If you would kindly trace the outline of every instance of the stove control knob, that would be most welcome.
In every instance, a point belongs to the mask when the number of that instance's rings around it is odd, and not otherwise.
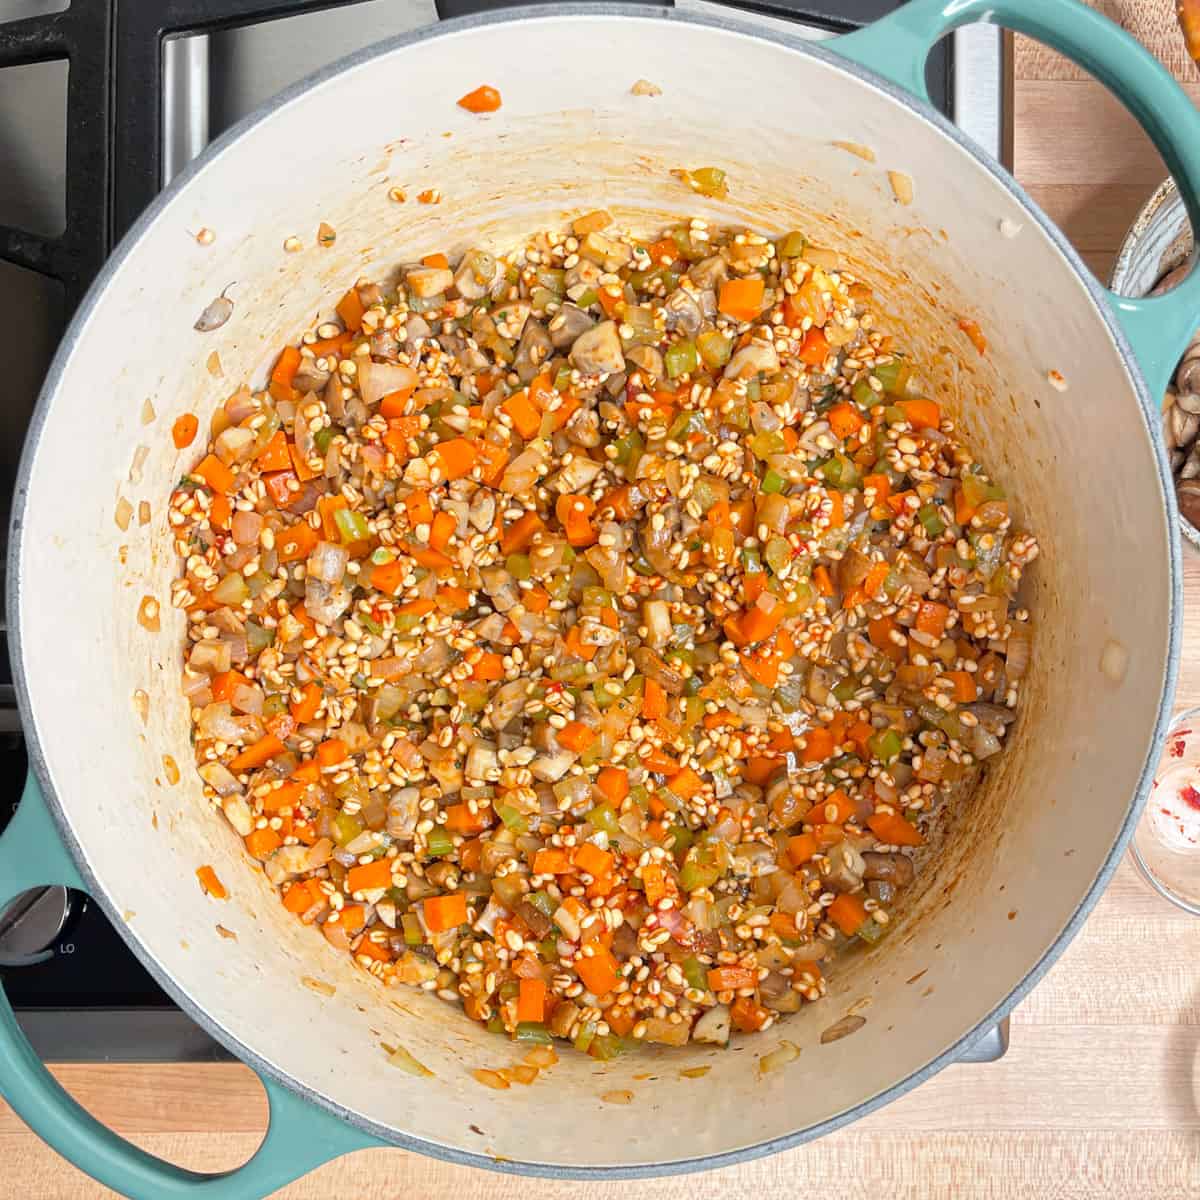
[[[45,959],[65,926],[71,911],[72,899],[67,887],[51,886],[31,889],[21,895],[0,912],[0,967],[24,965]]]

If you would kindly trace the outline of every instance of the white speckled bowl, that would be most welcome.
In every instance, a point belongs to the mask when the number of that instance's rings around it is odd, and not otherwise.
[[[1185,206],[1172,179],[1166,179],[1142,208],[1123,241],[1110,281],[1111,290],[1122,296],[1139,297],[1147,295],[1166,274],[1184,264],[1193,252],[1194,239]],[[1183,537],[1200,550],[1200,530],[1180,514],[1178,522]],[[1200,312],[1196,322],[1200,328]]]

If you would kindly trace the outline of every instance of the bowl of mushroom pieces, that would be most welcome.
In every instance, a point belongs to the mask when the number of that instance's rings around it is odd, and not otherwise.
[[[1111,279],[1111,288],[1121,296],[1137,297],[1167,292],[1186,274],[1194,240],[1186,209],[1172,179],[1162,184],[1139,213],[1122,244]],[[1162,401],[1162,431],[1176,485],[1181,532],[1193,545],[1200,549],[1200,328],[1180,363]]]

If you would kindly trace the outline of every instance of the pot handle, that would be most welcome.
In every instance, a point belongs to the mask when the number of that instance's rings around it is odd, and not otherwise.
[[[1075,0],[910,0],[902,8],[867,27],[824,43],[822,47],[865,67],[926,102],[924,67],[931,46],[949,31],[977,20],[998,24],[1038,39],[1064,54],[1108,86],[1136,118],[1165,159],[1185,202],[1193,229],[1200,230],[1200,112],[1170,74],[1140,43],[1098,12]],[[1161,396],[1200,322],[1200,271],[1192,269],[1185,280],[1164,296],[1134,299],[1107,294],[1133,350],[1153,397]]]
[[[243,1167],[213,1176],[186,1170],[147,1153],[102,1125],[66,1092],[32,1050],[0,986],[0,1095],[39,1137],[83,1171],[120,1194],[139,1200],[186,1200],[193,1197],[211,1197],[223,1200],[264,1197],[327,1161],[357,1149],[384,1144],[263,1076],[270,1112],[269,1128],[259,1148]],[[0,907],[31,887],[56,884],[83,889],[84,883],[48,810],[34,776],[30,772],[18,809],[0,839]]]

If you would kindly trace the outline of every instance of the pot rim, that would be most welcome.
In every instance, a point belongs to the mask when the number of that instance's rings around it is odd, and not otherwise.
[[[152,200],[108,258],[71,319],[42,385],[22,453],[10,526],[11,557],[6,589],[10,658],[30,764],[60,834],[92,896],[151,977],[191,1019],[255,1071],[379,1141],[456,1164],[542,1178],[611,1180],[652,1178],[732,1166],[792,1148],[835,1131],[897,1099],[953,1063],[1024,998],[1074,938],[1123,857],[1145,803],[1155,766],[1163,748],[1176,685],[1181,634],[1182,580],[1180,542],[1171,537],[1168,549],[1170,576],[1167,656],[1153,736],[1121,829],[1076,910],[1041,958],[997,1005],[933,1060],[885,1089],[829,1119],[773,1139],[707,1155],[639,1165],[576,1166],[489,1157],[395,1130],[342,1106],[269,1061],[199,1006],[165,969],[129,923],[122,920],[102,881],[93,873],[52,782],[27,683],[21,616],[24,516],[33,464],[51,405],[82,332],[114,276],[144,234],[196,177],[257,125],[341,73],[425,41],[507,23],[587,18],[681,22],[776,43],[841,71],[925,121],[930,122],[1014,198],[1066,259],[1088,292],[1128,371],[1148,435],[1153,440],[1155,414],[1140,366],[1104,292],[1068,241],[1014,179],[932,106],[870,70],[816,43],[779,30],[750,25],[738,20],[629,3],[566,3],[550,11],[536,4],[454,19],[382,40],[342,58],[292,84],[218,137]],[[1170,481],[1164,455],[1156,455],[1160,487],[1166,496]]]

